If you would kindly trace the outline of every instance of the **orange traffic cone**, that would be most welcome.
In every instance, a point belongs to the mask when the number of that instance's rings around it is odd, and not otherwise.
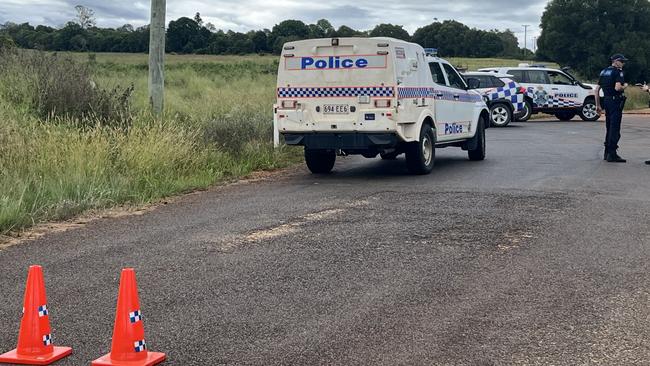
[[[72,349],[68,347],[53,347],[49,318],[44,280],[41,266],[33,265],[29,269],[24,297],[23,314],[20,326],[17,348],[0,356],[0,363],[39,365],[48,365],[72,353]]]
[[[91,365],[101,366],[105,365],[144,366],[154,365],[164,361],[166,357],[164,353],[150,352],[147,349],[144,337],[144,327],[139,302],[134,268],[122,269],[112,343],[111,352],[93,361]]]

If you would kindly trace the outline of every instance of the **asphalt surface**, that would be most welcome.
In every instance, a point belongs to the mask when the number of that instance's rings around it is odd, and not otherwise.
[[[408,176],[403,158],[393,161],[369,160],[358,157],[340,159],[330,176],[312,176],[301,166],[260,182],[233,185],[187,196],[144,215],[94,221],[82,228],[48,236],[0,250],[0,351],[15,347],[27,268],[36,262],[44,267],[55,344],[72,346],[75,353],[57,365],[83,365],[109,351],[120,269],[131,265],[136,268],[149,350],[167,352],[169,365],[593,365],[650,365],[650,167],[642,163],[650,154],[650,117],[625,116],[621,154],[630,160],[626,165],[602,162],[603,123],[536,121],[488,131],[488,159],[471,163],[460,149],[438,149],[435,172],[428,176]]]

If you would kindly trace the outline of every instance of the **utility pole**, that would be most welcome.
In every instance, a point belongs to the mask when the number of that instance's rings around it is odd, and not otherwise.
[[[527,53],[527,28],[531,25],[523,25],[524,29],[524,59],[526,59]]]
[[[149,95],[151,107],[153,112],[157,117],[161,116],[164,109],[164,66],[165,44],[166,4],[166,0],[151,0],[150,42],[149,43]]]

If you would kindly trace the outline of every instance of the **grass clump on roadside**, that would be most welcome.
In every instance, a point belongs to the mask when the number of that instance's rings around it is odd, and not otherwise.
[[[274,150],[272,146],[271,109],[275,81],[265,65],[252,73],[247,65],[226,67],[220,72],[203,71],[181,65],[168,73],[166,117],[160,122],[149,115],[147,103],[146,68],[132,67],[113,72],[100,64],[29,51],[13,51],[9,55],[5,52],[0,63],[0,222],[0,235],[15,232],[42,221],[66,219],[92,208],[103,208],[125,203],[141,204],[181,192],[207,187],[219,181],[240,177],[256,170],[281,168],[297,160],[299,155],[295,149]],[[237,67],[246,68],[249,72],[236,75]]]
[[[628,99],[626,100],[625,110],[632,110],[645,109],[650,107],[649,105],[650,97],[648,93],[635,86],[627,88],[625,93]]]

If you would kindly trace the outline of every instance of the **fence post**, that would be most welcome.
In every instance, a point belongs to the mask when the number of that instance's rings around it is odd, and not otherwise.
[[[273,140],[274,148],[278,148],[280,144],[280,136],[278,128],[277,113],[277,105],[273,105]]]

